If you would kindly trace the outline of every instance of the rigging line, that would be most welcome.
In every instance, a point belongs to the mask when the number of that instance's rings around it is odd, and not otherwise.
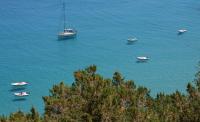
[[[64,17],[64,30],[66,26],[66,17],[65,13],[66,15],[65,10],[65,1],[63,4]]]
[[[63,31],[63,26],[64,22],[63,24],[63,8],[62,7],[64,0],[59,0],[59,5],[60,3],[59,8],[60,12],[58,13],[62,13],[62,14],[59,14],[59,21],[57,31],[59,33],[61,29],[61,27]]]

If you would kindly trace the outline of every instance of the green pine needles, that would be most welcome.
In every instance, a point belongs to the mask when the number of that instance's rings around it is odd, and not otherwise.
[[[10,114],[10,116],[1,116],[0,119],[1,122],[157,122],[178,121],[176,122],[188,121],[195,122],[200,121],[200,69],[198,73],[197,71],[196,77],[193,83],[188,83],[187,88],[187,94],[183,94],[178,91],[174,92],[176,93],[168,94],[160,93],[155,97],[150,96],[150,90],[144,87],[139,87],[135,85],[134,81],[130,80],[125,80],[123,76],[119,72],[115,72],[112,79],[107,79],[96,73],[97,67],[93,65],[83,70],[81,70],[74,72],[74,76],[75,80],[71,86],[65,85],[63,81],[59,85],[54,85],[50,92],[50,96],[44,96],[43,98],[45,105],[45,111],[44,115],[39,115],[37,111],[32,107],[29,113],[24,113],[20,111]]]

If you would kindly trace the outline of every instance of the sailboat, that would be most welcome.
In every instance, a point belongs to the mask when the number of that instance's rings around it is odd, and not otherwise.
[[[59,32],[58,37],[59,40],[67,39],[74,38],[76,37],[77,31],[75,29],[68,27],[66,27],[66,21],[65,8],[65,3],[63,3],[64,18],[64,30],[61,32]]]

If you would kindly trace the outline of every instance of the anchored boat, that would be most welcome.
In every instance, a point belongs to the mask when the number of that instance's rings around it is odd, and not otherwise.
[[[139,56],[138,58],[137,56],[137,61],[142,62],[149,60],[151,58],[144,56]]]
[[[11,83],[12,86],[24,86],[28,84],[28,82],[27,82],[21,81],[23,82],[19,82]]]
[[[30,96],[29,95],[29,93],[27,92],[15,92],[14,95],[18,97]]]
[[[134,42],[138,40],[137,38],[128,38],[127,41],[130,42]]]
[[[185,29],[181,29],[177,31],[179,32],[178,33],[179,35],[184,33],[188,31]]]
[[[65,3],[63,3],[64,18],[64,30],[61,32],[59,32],[58,37],[59,40],[68,39],[76,37],[77,33],[78,32],[74,29],[69,27],[66,27],[66,22],[65,9]]]

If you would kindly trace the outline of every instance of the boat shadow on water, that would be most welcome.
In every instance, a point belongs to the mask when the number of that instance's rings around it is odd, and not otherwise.
[[[179,36],[184,34],[185,33],[178,32],[177,35]]]
[[[133,45],[137,42],[128,42],[125,44],[129,45]]]
[[[148,63],[148,61],[146,60],[142,60],[144,61],[137,60],[136,63]]]
[[[12,88],[8,91],[13,92],[24,90],[27,88],[23,87],[16,87],[18,88],[14,87]]]
[[[72,40],[77,40],[76,37],[67,37],[63,38],[61,37],[56,39],[58,40],[56,41],[64,41],[69,40],[67,41]]]
[[[23,97],[21,98],[15,98],[11,101],[15,102],[20,101],[25,101],[27,99]]]
[[[24,90],[27,88],[23,87],[20,87],[16,88],[14,87],[12,88],[8,91],[13,92]]]

